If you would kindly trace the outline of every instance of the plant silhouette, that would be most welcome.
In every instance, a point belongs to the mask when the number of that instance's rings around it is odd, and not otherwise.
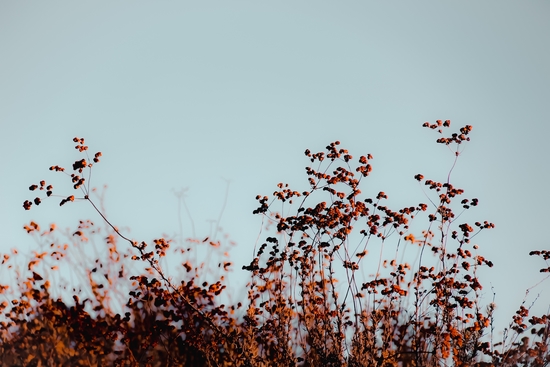
[[[448,135],[450,120],[423,124],[438,134],[436,142],[448,148],[455,160],[444,181],[429,179],[418,173],[414,178],[426,194],[426,202],[395,209],[390,208],[385,191],[365,197],[360,189],[372,172],[374,159],[369,153],[356,159],[335,140],[321,152],[304,151],[308,160],[306,189],[296,190],[280,182],[272,196],[258,195],[255,214],[265,217],[274,230],[255,251],[252,260],[243,268],[250,278],[245,299],[231,304],[223,297],[232,263],[222,257],[214,270],[191,256],[199,245],[221,254],[229,248],[223,240],[193,238],[185,242],[160,237],[151,243],[130,239],[106,217],[102,196],[90,186],[91,173],[102,155],[99,151],[91,159],[84,138],[74,138],[75,148],[85,157],[72,163],[72,174],[57,164],[49,169],[67,175],[78,194],[56,196],[52,185],[43,180],[28,189],[41,193],[22,205],[27,210],[57,196],[60,206],[79,200],[88,201],[102,217],[103,225],[81,220],[74,231],[64,233],[53,224],[45,229],[33,221],[23,227],[40,245],[31,258],[24,258],[15,252],[3,255],[2,267],[12,275],[11,283],[2,284],[0,357],[3,365],[16,366],[489,366],[550,366],[549,339],[550,326],[549,315],[530,316],[523,301],[500,340],[494,340],[493,313],[496,304],[482,305],[478,268],[493,266],[472,240],[478,234],[495,226],[484,219],[471,224],[461,221],[461,215],[479,205],[478,198],[464,198],[465,191],[452,185],[451,173],[473,128],[467,125]],[[168,256],[182,260],[178,276],[170,275],[163,261]],[[70,284],[58,275],[65,268],[78,277],[78,284]],[[548,263],[550,251],[531,251]],[[416,252],[414,263],[405,262],[404,252]]]

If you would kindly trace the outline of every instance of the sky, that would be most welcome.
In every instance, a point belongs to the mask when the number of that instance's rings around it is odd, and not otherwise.
[[[273,2],[237,1],[226,2],[148,1],[94,2],[90,1],[4,2],[0,4],[0,118],[0,252],[34,247],[22,226],[33,219],[44,225],[54,222],[73,227],[78,219],[101,220],[86,202],[60,208],[55,199],[25,212],[21,202],[32,197],[27,186],[44,178],[55,184],[64,180],[46,169],[55,164],[68,166],[78,157],[71,138],[84,137],[92,152],[101,151],[104,156],[93,172],[92,186],[108,185],[105,201],[108,218],[131,237],[146,241],[179,231],[178,200],[173,191],[187,188],[186,200],[198,236],[211,234],[211,223],[216,220],[237,244],[231,255],[235,263],[235,277],[244,276],[240,267],[250,261],[261,227],[261,217],[252,215],[258,194],[272,194],[278,182],[287,182],[300,191],[307,187],[304,150],[319,151],[336,139],[354,155],[373,154],[373,172],[364,191],[371,196],[384,190],[395,208],[427,201],[413,176],[420,172],[428,178],[444,180],[454,158],[443,146],[435,144],[436,134],[420,126],[425,122],[450,119],[455,130],[467,124],[474,129],[453,173],[454,184],[481,201],[471,218],[492,221],[497,227],[476,237],[482,253],[496,265],[481,276],[487,302],[492,300],[491,285],[496,293],[497,319],[508,320],[524,298],[525,290],[545,278],[537,270],[548,265],[527,253],[532,250],[548,249],[548,189],[550,66],[550,4],[545,1],[496,1],[476,2],[281,1]],[[550,305],[548,281],[530,291],[528,304],[540,293],[533,310],[544,313]],[[182,213],[183,235],[192,233],[191,221]]]

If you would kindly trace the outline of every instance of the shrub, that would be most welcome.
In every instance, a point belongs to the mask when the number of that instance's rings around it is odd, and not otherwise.
[[[47,365],[88,366],[111,365],[148,366],[478,366],[549,366],[549,315],[529,318],[529,310],[522,303],[500,342],[493,341],[493,303],[484,306],[479,295],[482,288],[477,269],[493,265],[471,241],[479,233],[495,226],[486,220],[469,224],[460,220],[462,213],[478,206],[478,198],[463,198],[464,191],[450,183],[452,168],[443,183],[418,174],[413,178],[426,188],[427,202],[391,210],[386,192],[363,197],[361,183],[372,173],[372,155],[354,157],[336,141],[328,145],[325,152],[304,151],[311,164],[306,169],[309,184],[306,190],[295,190],[280,182],[272,197],[257,195],[258,207],[253,214],[264,216],[277,229],[256,251],[250,264],[242,268],[250,273],[246,301],[230,304],[222,299],[231,262],[220,260],[217,273],[206,274],[208,269],[189,254],[195,250],[165,238],[154,239],[153,244],[129,239],[107,219],[104,209],[91,198],[93,191],[89,184],[90,172],[102,155],[98,152],[91,159],[83,138],[75,138],[76,149],[86,157],[73,163],[71,175],[58,165],[49,170],[66,173],[81,196],[61,196],[60,206],[78,200],[86,200],[95,208],[106,224],[102,227],[82,220],[74,232],[64,234],[68,244],[63,244],[54,225],[43,231],[34,221],[24,227],[30,234],[49,242],[20,268],[7,253],[2,264],[15,274],[16,290],[4,283],[0,289],[7,300],[0,305],[2,314],[0,354],[5,365]],[[468,125],[445,137],[450,121],[423,124],[439,133],[438,143],[448,147],[458,160],[463,144],[469,141],[472,127]],[[162,260],[170,253],[182,255],[182,272],[177,279],[168,275]],[[81,284],[71,287],[55,277],[63,263],[80,274]],[[99,237],[106,251],[87,256],[82,245]],[[53,186],[42,181],[29,187],[53,198]],[[207,239],[192,239],[220,251],[224,243]],[[417,252],[414,263],[403,262],[405,250]],[[45,199],[39,196],[22,204],[27,210]],[[530,254],[550,258],[549,251],[535,251]]]

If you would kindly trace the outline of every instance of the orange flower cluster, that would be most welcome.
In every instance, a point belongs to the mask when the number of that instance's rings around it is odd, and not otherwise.
[[[84,186],[86,179],[75,173],[82,174],[84,169],[92,169],[93,164],[88,162],[91,160],[88,157],[88,160],[82,159],[75,161],[72,165],[74,173],[70,174],[71,180],[73,184],[73,189],[82,189],[84,193],[84,199],[88,199],[90,188],[90,186]],[[53,186],[51,185],[46,186],[46,181],[40,181],[40,186],[34,184],[29,187],[29,190],[33,191],[38,188],[41,190],[46,190],[47,197],[50,197],[53,193]],[[87,156],[88,146],[84,145],[85,139],[76,137],[72,140],[78,144],[74,148],[80,152],[85,152]],[[24,210],[30,210],[33,201],[35,205],[39,205],[42,201],[41,197],[37,197],[32,201],[26,200],[23,204]],[[61,200],[59,205],[61,206],[68,202],[76,200],[75,199],[74,195],[69,195]],[[57,172],[64,172],[65,168],[56,165],[49,167],[49,170]],[[98,163],[99,159],[102,155],[101,151],[94,154],[93,162]]]

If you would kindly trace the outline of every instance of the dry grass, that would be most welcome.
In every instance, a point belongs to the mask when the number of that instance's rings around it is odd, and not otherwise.
[[[73,163],[70,181],[82,197],[62,196],[60,206],[76,200],[87,200],[106,221],[103,227],[84,220],[73,233],[62,233],[53,225],[43,231],[34,221],[24,227],[39,242],[39,250],[21,264],[21,255],[4,255],[2,266],[11,276],[11,282],[2,285],[0,357],[5,366],[383,366],[550,366],[549,340],[550,316],[530,317],[522,303],[500,342],[493,341],[493,303],[483,307],[480,296],[482,285],[476,273],[480,267],[492,267],[492,262],[480,254],[471,238],[495,226],[491,222],[462,223],[459,216],[477,205],[479,200],[463,198],[464,191],[450,184],[452,167],[444,183],[427,179],[419,174],[414,177],[426,191],[427,202],[393,210],[386,205],[388,197],[383,191],[370,198],[361,196],[360,186],[372,171],[370,154],[355,160],[337,141],[327,146],[325,152],[304,152],[312,164],[306,169],[309,185],[305,191],[296,191],[281,183],[271,197],[259,195],[255,214],[265,216],[277,230],[257,249],[250,265],[242,267],[250,273],[246,301],[230,304],[222,299],[231,262],[220,260],[217,272],[211,272],[192,255],[195,247],[206,246],[224,253],[224,242],[195,239],[188,247],[161,237],[150,244],[129,239],[107,220],[104,209],[90,197],[89,175],[102,153],[90,158],[83,138],[75,138],[76,149],[86,157]],[[446,137],[442,132],[450,127],[450,121],[423,124],[441,134],[437,142],[449,148],[456,160],[472,129],[469,125]],[[182,271],[177,278],[168,276],[163,258],[181,256]],[[53,197],[53,186],[43,181],[29,188]],[[71,285],[59,275],[64,265],[79,282]],[[403,262],[404,251],[417,251],[415,263]],[[44,197],[24,202],[25,210],[40,204]],[[530,253],[549,260],[549,251],[537,251]],[[61,166],[51,166],[50,170],[66,173]],[[89,254],[90,242],[98,252]]]

